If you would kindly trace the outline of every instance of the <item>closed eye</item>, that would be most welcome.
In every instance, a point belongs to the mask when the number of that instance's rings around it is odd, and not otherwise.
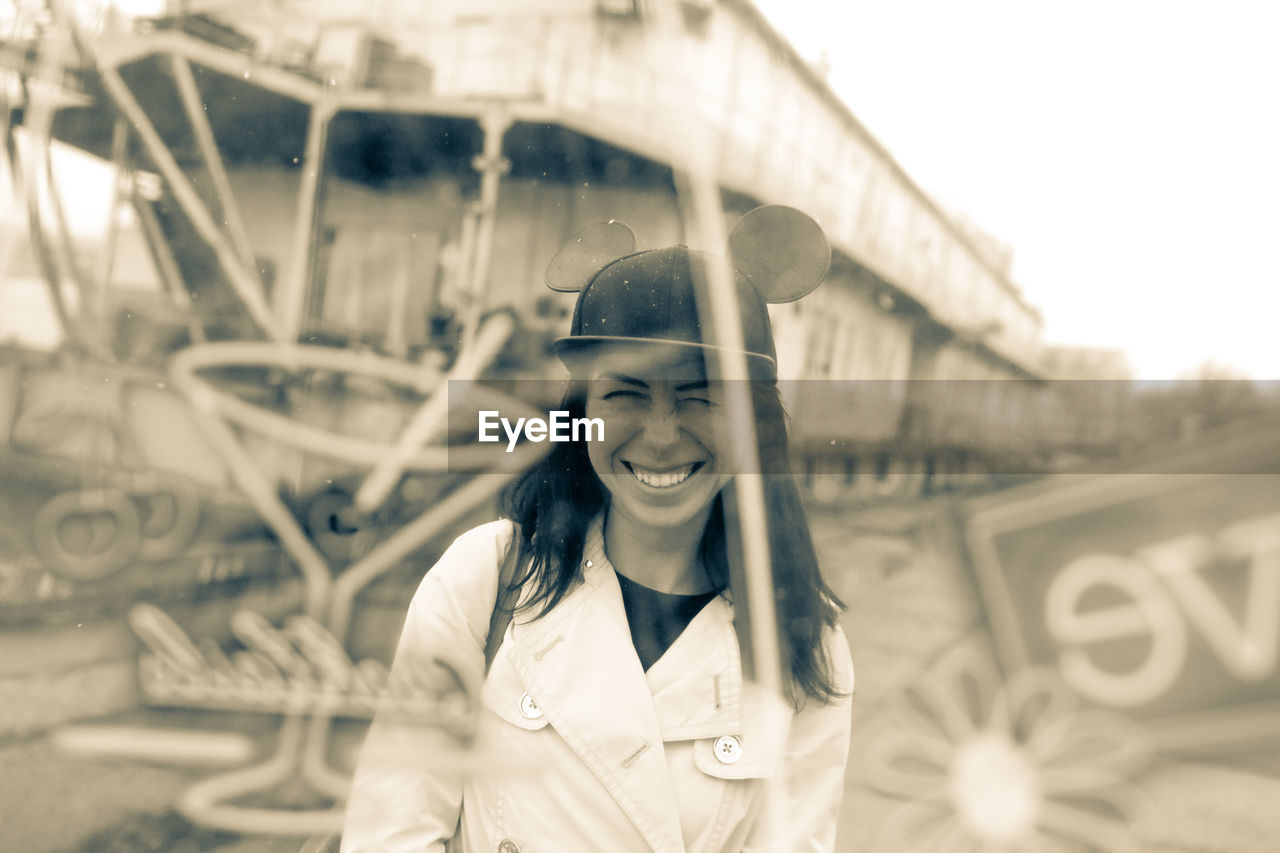
[[[607,401],[624,399],[638,401],[646,399],[646,395],[638,391],[626,389],[619,389],[604,394],[601,399]]]

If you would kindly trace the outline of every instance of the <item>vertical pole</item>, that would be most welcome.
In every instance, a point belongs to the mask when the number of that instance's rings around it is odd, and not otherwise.
[[[296,341],[300,332],[307,300],[317,242],[315,238],[318,223],[319,191],[329,124],[334,114],[334,107],[327,95],[322,95],[312,106],[297,202],[297,209],[289,259],[274,302],[277,314],[281,319],[282,338],[287,341]]]
[[[474,249],[468,268],[467,291],[472,297],[464,323],[462,348],[469,346],[477,331],[480,313],[488,304],[482,295],[486,286],[491,258],[498,196],[502,177],[509,169],[510,163],[502,157],[502,145],[505,134],[511,123],[510,117],[502,110],[491,110],[482,117],[481,124],[484,137],[482,153],[473,159],[473,167],[481,173],[480,196],[475,207]]]
[[[737,295],[728,261],[714,259],[708,266],[706,287],[696,289],[697,309],[716,348],[708,366],[714,378],[724,382],[728,424],[723,437],[735,476],[725,504],[731,562],[731,585],[745,673],[774,702],[763,710],[773,716],[767,724],[784,725],[782,665],[772,577],[770,540],[748,367]],[[655,120],[670,125],[671,157],[678,198],[685,211],[690,246],[720,256],[726,243],[715,130],[677,84],[681,70],[690,67],[688,46],[680,12],[674,0],[650,3],[653,25],[646,35],[651,67],[662,69],[655,106]],[[760,817],[769,850],[783,849],[786,799],[785,767],[774,765],[765,783],[765,804]]]
[[[414,284],[411,273],[412,259],[412,247],[401,243],[396,246],[398,261],[391,269],[389,287],[389,306],[384,341],[385,351],[398,358],[406,358],[408,353],[407,326],[408,320],[407,315],[410,290]]]

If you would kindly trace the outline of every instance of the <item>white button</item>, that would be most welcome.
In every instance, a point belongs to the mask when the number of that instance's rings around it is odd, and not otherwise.
[[[510,839],[503,839],[498,846],[498,853],[520,853],[519,845]]]
[[[713,750],[716,758],[723,764],[734,764],[740,759],[742,751],[741,742],[737,736],[721,736],[715,740]]]
[[[593,565],[593,561],[589,559],[588,558],[585,562],[585,567],[590,569]]]
[[[529,693],[525,692],[521,697],[520,702],[520,710],[523,716],[530,720],[542,718],[543,713]]]

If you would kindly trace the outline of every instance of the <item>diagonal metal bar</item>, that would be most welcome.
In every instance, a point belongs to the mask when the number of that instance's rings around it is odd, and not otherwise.
[[[114,36],[108,41],[99,41],[95,48],[100,62],[117,66],[128,64],[155,54],[178,54],[195,63],[229,77],[253,82],[255,86],[302,103],[313,103],[323,95],[325,86],[297,73],[277,68],[256,58],[200,39],[182,32],[169,30],[137,35]]]
[[[52,157],[51,138],[46,137],[42,143],[45,149],[43,159],[45,190],[57,237],[57,249],[56,256],[62,275],[70,279],[76,288],[78,295],[76,322],[85,338],[96,346],[96,336],[88,329],[96,327],[100,317],[95,317],[91,314],[89,281],[75,254],[75,240],[70,229],[65,208],[59,188]]]
[[[257,270],[255,256],[227,175],[217,143],[207,116],[189,63],[185,57],[172,53],[170,61],[176,83],[204,162],[208,170],[232,244],[244,266],[248,270],[261,289],[262,283]]]
[[[502,460],[499,467],[474,473],[471,478],[435,505],[380,543],[335,580],[328,624],[336,637],[344,639],[356,593],[386,571],[406,559],[419,547],[463,514],[497,493],[511,476],[524,471],[538,461],[547,451],[534,444],[527,444]],[[528,405],[514,398],[509,401],[515,414],[533,413]],[[447,396],[447,389],[443,387],[435,393]]]
[[[183,310],[190,310],[191,300],[183,285],[182,274],[171,247],[164,237],[163,230],[155,213],[152,203],[142,198],[134,191],[131,201],[140,226],[141,232],[163,288],[169,297]]]
[[[178,203],[200,235],[211,247],[228,281],[258,326],[274,340],[282,340],[279,324],[266,301],[261,285],[241,262],[207,209],[194,186],[178,164],[115,67],[100,63],[97,65],[103,87],[138,135],[144,147],[165,180]]]
[[[197,314],[191,310],[191,300],[184,287],[181,272],[170,246],[166,240],[151,203],[141,198],[135,190],[131,200],[140,225],[145,244],[165,292],[186,315],[191,343],[203,343],[205,339],[204,332]]]
[[[41,151],[39,141],[33,139],[26,154],[29,159],[27,179],[25,185],[27,210],[28,236],[32,243],[33,251],[49,293],[51,302],[66,340],[78,346],[88,346],[82,337],[81,330],[70,314],[62,289],[62,273],[56,260],[49,249],[40,212],[38,171],[39,167],[35,160],[41,156],[48,157],[48,150]]]
[[[473,380],[498,354],[514,330],[514,322],[507,314],[498,314],[488,320],[468,346],[461,352],[447,378],[423,404],[403,431],[392,451],[384,456],[364,479],[356,494],[355,502],[363,512],[371,512],[382,504],[398,482],[411,457],[445,426],[449,403],[448,387],[450,381]]]

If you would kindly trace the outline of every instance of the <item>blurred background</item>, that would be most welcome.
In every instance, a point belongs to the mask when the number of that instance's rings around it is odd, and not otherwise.
[[[562,372],[547,346],[567,328],[574,297],[543,286],[547,261],[581,227],[618,217],[647,249],[724,228],[760,203],[791,203],[819,220],[834,247],[828,282],[804,300],[771,308],[799,478],[826,576],[844,600],[858,683],[840,850],[1273,850],[1280,830],[1280,396],[1269,326],[1276,315],[1277,79],[1265,7],[1235,4],[1218,19],[1080,6],[1068,20],[1000,5],[855,4],[848,10],[745,0],[540,0],[532,2],[9,2],[0,11],[0,849],[25,851],[296,850],[338,826],[347,776],[412,590],[453,536],[496,513],[495,494],[528,453],[451,457],[445,445],[473,425],[444,406],[449,380],[481,379],[493,406],[547,410]],[[692,200],[709,196],[723,222],[699,223]],[[1182,62],[1211,46],[1221,61]]]

